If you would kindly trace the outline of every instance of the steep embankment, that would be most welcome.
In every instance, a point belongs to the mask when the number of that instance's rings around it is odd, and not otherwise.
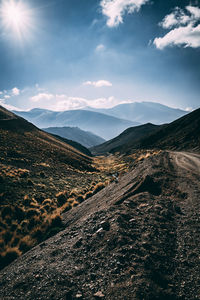
[[[171,153],[163,152],[156,156],[150,157],[139,163],[135,169],[88,200],[64,215],[65,230],[28,252],[1,272],[1,287],[0,296],[4,299],[91,299],[95,298],[116,299],[200,299],[199,246],[200,241],[199,230],[200,193],[199,188],[199,166],[200,156],[184,153]]]

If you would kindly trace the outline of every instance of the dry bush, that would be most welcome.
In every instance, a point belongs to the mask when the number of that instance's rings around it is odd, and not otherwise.
[[[30,199],[28,195],[25,195],[24,197],[23,204],[24,206],[28,206],[29,207],[31,203],[32,200]]]
[[[21,239],[19,243],[19,250],[23,253],[27,252],[29,250],[34,246],[36,241],[29,235],[27,235]]]
[[[93,196],[93,191],[88,191],[85,195],[85,200],[86,200],[91,197]]]
[[[2,219],[5,219],[8,215],[9,217],[13,215],[13,208],[10,206],[6,206],[2,208],[1,213]]]
[[[79,195],[76,199],[77,202],[78,200],[78,203],[82,203],[85,199],[83,195]]]
[[[19,223],[23,220],[25,219],[26,214],[24,210],[22,210],[24,209],[18,206],[15,206],[14,219],[16,219],[18,222]]]
[[[75,207],[79,205],[79,204],[75,199],[72,204],[72,207]]]
[[[2,269],[8,265],[22,254],[20,250],[18,248],[14,247],[15,248],[7,248],[5,252],[0,255],[0,269]]]
[[[96,194],[97,193],[105,187],[105,184],[102,182],[100,182],[96,184],[93,191],[93,194]]]
[[[41,212],[37,209],[32,209],[34,208],[27,210],[26,215],[27,219],[29,219],[35,216],[38,216],[40,213]]]
[[[57,202],[59,207],[63,205],[67,202],[68,194],[68,192],[66,191],[62,191],[64,192],[58,192],[60,193],[56,194]]]

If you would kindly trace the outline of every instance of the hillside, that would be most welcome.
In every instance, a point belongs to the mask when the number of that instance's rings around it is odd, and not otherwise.
[[[9,263],[14,259],[54,233],[59,231],[62,227],[60,216],[61,212],[68,210],[77,205],[84,200],[83,195],[94,190],[97,183],[102,181],[102,174],[93,167],[93,159],[79,151],[82,150],[89,152],[86,148],[76,143],[62,138],[58,138],[40,130],[32,124],[8,111],[0,106],[0,200],[1,204],[0,211],[0,264],[1,268]]]
[[[5,300],[14,299],[107,299],[111,300],[154,299],[166,300],[185,299],[200,299],[199,246],[200,241],[199,228],[199,218],[200,204],[199,181],[197,177],[199,173],[200,157],[184,153],[163,152],[142,161],[130,172],[69,212],[63,215],[63,231],[42,243],[18,259],[0,272],[1,280],[0,298]]]
[[[70,140],[77,142],[88,148],[101,144],[105,141],[104,139],[90,132],[81,130],[80,128],[76,127],[51,127],[47,128],[43,128],[43,130],[49,133],[55,134],[67,139]]]
[[[136,102],[132,103],[127,103],[118,105],[112,108],[106,109],[94,109],[90,107],[86,109],[88,109],[94,111],[99,112],[119,118],[138,122],[142,124],[148,123],[159,124],[169,123],[186,114],[187,114],[187,112],[183,110],[177,109],[172,108],[161,104],[160,103],[148,102]]]
[[[145,148],[152,148],[177,150],[200,151],[200,108],[196,110],[163,127],[158,131],[140,142],[140,147]]]
[[[149,123],[143,125],[132,127],[127,129],[117,137],[97,146],[91,148],[92,153],[97,155],[116,152],[119,150],[121,153],[132,147],[136,144],[138,140],[145,137],[159,129],[162,126],[154,125]]]
[[[93,153],[102,154],[100,153],[111,152],[113,153],[118,152],[122,154],[129,154],[133,152],[138,149],[158,149],[175,150],[200,151],[200,109],[198,109],[184,116],[169,124],[164,125],[155,127],[155,125],[149,124],[128,129],[120,135],[114,139],[96,147],[92,148]],[[139,133],[141,135],[136,135]]]
[[[139,125],[138,122],[134,122],[117,118],[112,116],[110,116],[100,113],[84,110],[73,110],[58,112],[41,109],[34,109],[27,112],[14,112],[18,115],[26,119],[35,125],[41,128],[54,127],[58,127],[69,126],[78,127],[83,130],[91,132],[107,140],[112,138],[116,136],[129,127],[136,125]]]

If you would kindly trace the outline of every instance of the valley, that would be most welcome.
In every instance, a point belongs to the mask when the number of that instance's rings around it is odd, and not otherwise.
[[[199,236],[200,186],[199,123],[200,118],[199,109],[167,125],[159,126],[148,124],[129,128],[112,140],[90,149],[95,156],[86,148],[78,143],[44,132],[25,120],[2,108],[0,108],[0,163],[1,239],[0,275],[1,281],[0,299],[123,299],[189,299],[196,299],[200,296],[199,275]]]

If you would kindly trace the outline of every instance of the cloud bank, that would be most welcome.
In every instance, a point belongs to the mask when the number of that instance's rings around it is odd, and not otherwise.
[[[146,4],[149,0],[103,0],[99,3],[102,9],[102,13],[108,18],[107,22],[107,26],[111,27],[115,27],[119,25],[121,23],[123,23],[123,18],[125,14],[125,13],[130,14],[136,11],[139,11],[142,5]]]
[[[172,13],[166,16],[160,24],[164,29],[171,29],[167,34],[162,37],[156,38],[155,37],[154,44],[157,48],[161,50],[169,46],[180,46],[187,47],[196,48],[200,47],[200,8],[189,5],[191,6],[186,6],[185,10],[176,7]]]
[[[105,80],[100,80],[98,81],[87,81],[83,83],[83,85],[87,85],[97,87],[95,88],[106,87],[111,87],[112,85],[113,84],[109,81]]]

